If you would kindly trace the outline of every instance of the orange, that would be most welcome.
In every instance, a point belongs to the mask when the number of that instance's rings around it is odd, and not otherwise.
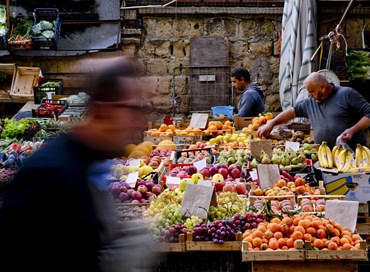
[[[165,124],[161,124],[159,128],[160,133],[161,132],[165,132],[168,128],[169,127]]]
[[[313,241],[313,246],[320,249],[324,247],[324,243],[322,239],[318,239],[318,238]]]
[[[251,233],[252,238],[258,237],[261,238],[263,237],[263,234],[260,230],[256,229]]]
[[[259,237],[254,237],[252,243],[253,247],[260,247],[263,242],[263,240]]]
[[[292,238],[287,238],[286,240],[286,244],[289,248],[293,248],[294,246],[294,241],[296,241]]]
[[[208,130],[211,132],[217,131],[219,129],[214,125],[210,125],[209,127],[208,125]]]
[[[271,238],[269,241],[269,247],[274,250],[278,249],[279,248],[279,244],[277,239],[275,238]]]
[[[327,237],[326,231],[323,229],[319,228],[317,231],[316,236],[317,237],[322,239]]]
[[[264,237],[268,239],[272,239],[270,238],[274,237],[274,233],[270,230],[266,230],[264,234]]]
[[[308,233],[312,235],[313,236],[317,235],[316,234],[316,229],[312,227],[308,227],[307,229],[306,227],[306,233]]]
[[[270,223],[267,225],[267,229],[272,230],[270,231],[275,232],[279,230],[280,228],[279,224],[275,223]]]
[[[282,224],[287,224],[285,225],[289,226],[293,224],[293,220],[289,217],[288,216],[284,217],[281,221]]]
[[[279,231],[277,231],[273,234],[274,238],[279,239],[279,238],[283,238],[283,233]]]
[[[285,247],[286,245],[287,238],[279,238],[278,241],[279,247],[283,249],[284,245]]]
[[[305,234],[306,233],[305,228],[299,225],[295,227],[294,230],[295,231],[299,231],[303,234]]]
[[[290,238],[293,238],[295,240],[301,240],[303,237],[303,233],[299,231],[294,231],[290,236]]]
[[[304,242],[305,241],[309,241],[312,242],[314,238],[313,238],[311,234],[307,233],[305,233],[303,237]]]
[[[336,242],[330,241],[329,241],[327,245],[327,248],[330,250],[337,250],[338,248],[338,244],[334,243]]]
[[[354,247],[349,243],[346,243],[342,245],[342,249],[345,250],[350,250]]]
[[[273,217],[270,221],[270,223],[275,223],[279,224],[281,221],[278,217]]]
[[[218,130],[222,129],[223,124],[221,123],[223,122],[217,121],[216,124],[215,124]]]
[[[311,225],[311,221],[307,219],[303,219],[304,220],[301,220],[298,222],[298,226],[300,226],[304,228],[305,229],[306,229]]]

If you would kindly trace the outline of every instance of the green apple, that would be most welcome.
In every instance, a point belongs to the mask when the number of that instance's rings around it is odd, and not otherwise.
[[[194,173],[191,177],[191,178],[194,182],[194,184],[197,184],[198,182],[198,180],[204,180],[204,178],[202,174],[198,172],[199,173]]]
[[[179,188],[182,192],[185,191],[187,184],[194,184],[194,181],[190,178],[185,178],[181,179],[179,184]]]
[[[217,173],[212,176],[212,181],[216,182],[220,181],[224,181],[224,178],[221,174]]]

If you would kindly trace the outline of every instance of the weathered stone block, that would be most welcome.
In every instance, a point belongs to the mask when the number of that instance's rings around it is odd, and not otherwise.
[[[260,41],[262,42],[250,43],[249,48],[255,56],[271,56],[272,52],[272,42],[270,41]]]

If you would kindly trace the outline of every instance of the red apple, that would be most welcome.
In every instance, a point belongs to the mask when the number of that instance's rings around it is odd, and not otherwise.
[[[238,182],[235,184],[235,188],[237,193],[242,195],[246,195],[247,193],[246,184],[241,182]]]
[[[152,189],[152,193],[156,195],[159,195],[162,191],[162,186],[158,184],[155,184]]]
[[[220,174],[226,179],[228,175],[228,171],[227,168],[221,167],[218,169],[218,173]]]
[[[129,195],[131,198],[134,191],[135,193],[135,190],[131,188],[127,190],[128,195]]]
[[[227,181],[223,187],[223,191],[226,192],[230,191],[231,192],[235,191],[234,184],[231,182]]]
[[[232,169],[230,174],[233,179],[236,179],[241,177],[241,173],[239,169],[237,168],[233,168],[235,169]]]
[[[141,194],[145,194],[148,190],[148,188],[144,185],[139,185],[137,189],[137,191],[141,193]]]
[[[123,202],[127,200],[128,200],[129,196],[126,192],[122,192],[118,195],[120,196],[118,197],[121,202]]]
[[[132,192],[131,198],[134,200],[136,200],[140,201],[142,198],[142,194],[140,192],[136,191]]]
[[[215,186],[216,191],[222,191],[224,186],[226,182],[224,181],[220,181],[222,180],[218,181],[214,183],[214,188]]]
[[[210,173],[208,169],[209,168],[203,168],[200,172],[206,180],[208,178],[210,177]]]
[[[190,176],[193,174],[197,173],[197,168],[194,166],[189,166],[188,171],[187,171]]]
[[[212,166],[212,167],[209,168],[210,177],[211,176],[212,176],[218,172],[218,169],[217,168]]]

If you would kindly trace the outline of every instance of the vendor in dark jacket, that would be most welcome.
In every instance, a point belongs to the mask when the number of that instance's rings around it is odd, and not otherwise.
[[[335,144],[338,137],[344,142],[346,142],[354,151],[357,143],[367,146],[367,138],[364,130],[370,126],[370,105],[360,93],[349,87],[332,86],[323,75],[317,72],[313,72],[303,81],[310,97],[297,103],[294,107],[289,108],[278,115],[267,124],[259,128],[258,133],[260,137],[269,135],[274,126],[285,123],[296,117],[303,117],[308,118],[311,124],[315,143],[321,144],[325,140],[331,149]]]
[[[262,91],[258,85],[250,80],[250,74],[247,69],[243,68],[234,68],[231,72],[231,80],[233,88],[243,93],[240,98],[238,104],[238,110],[237,117],[251,117],[258,116],[258,114],[264,112],[264,96]]]

